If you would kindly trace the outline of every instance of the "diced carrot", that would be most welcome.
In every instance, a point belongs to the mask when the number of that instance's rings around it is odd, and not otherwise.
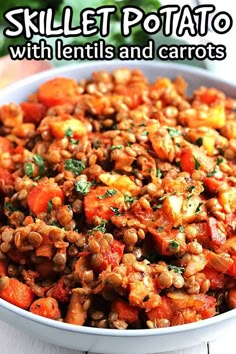
[[[46,244],[45,245],[41,245],[36,249],[35,253],[37,257],[46,257],[50,259],[52,256],[53,251],[52,249],[52,245]]]
[[[42,212],[47,212],[48,206],[49,201],[53,198],[57,197],[61,199],[62,205],[64,201],[64,194],[62,190],[57,184],[53,183],[40,183],[30,191],[28,195],[28,204],[30,211],[37,215],[38,214]]]
[[[191,175],[195,169],[195,163],[192,150],[189,148],[185,149],[183,149],[183,150],[180,157],[180,161],[181,169],[186,172],[189,172]]]
[[[56,105],[69,104],[74,104],[76,101],[78,96],[77,89],[77,84],[75,80],[68,78],[54,78],[44,83],[39,87],[38,94],[39,101],[41,102],[48,107],[51,107]]]
[[[112,304],[112,311],[117,312],[118,316],[118,318],[127,322],[128,323],[132,323],[137,321],[138,319],[138,308],[135,307],[130,305],[130,304],[123,300],[119,299],[116,299]]]
[[[203,182],[207,189],[210,193],[217,193],[218,188],[221,186],[222,182],[221,180],[217,180],[216,178],[212,177],[205,177],[203,180]]]
[[[6,260],[0,260],[0,277],[6,276],[7,275],[8,263]]]
[[[71,130],[72,134],[71,134],[73,138],[78,139],[86,135],[87,131],[84,124],[79,120],[68,114],[64,114],[62,115],[57,117],[53,117],[49,122],[49,126],[52,134],[55,138],[61,139],[65,137],[66,133],[69,129]]]
[[[217,227],[217,220],[213,217],[209,217],[207,221],[207,224],[209,229],[211,241],[217,246],[220,246],[224,244],[226,240],[226,235],[221,232],[220,231]]]
[[[34,298],[34,295],[31,289],[25,284],[14,278],[9,278],[9,283],[7,287],[0,291],[0,298],[1,298],[21,308],[26,309],[30,306]]]
[[[34,102],[22,102],[20,105],[24,113],[23,118],[24,123],[35,123],[35,124],[39,123],[46,114],[47,108],[42,103]]]
[[[47,298],[41,298],[34,301],[30,307],[30,312],[31,312],[37,315],[51,319],[58,320],[61,316],[60,310],[58,306],[58,302],[54,298],[50,297],[45,297]]]
[[[75,292],[73,292],[71,296],[70,302],[68,308],[65,319],[65,322],[68,323],[78,325],[83,325],[85,321],[87,316],[87,312],[84,309],[81,302],[81,295]]]
[[[166,319],[170,320],[172,318],[173,314],[173,308],[171,302],[171,301],[168,297],[164,296],[161,297],[161,302],[159,306],[151,310],[147,313],[149,320],[153,321],[156,319]]]
[[[97,216],[105,220],[108,220],[114,215],[121,212],[123,210],[124,202],[124,197],[122,193],[115,189],[111,189],[114,191],[114,194],[109,194],[110,189],[104,186],[100,186],[92,190],[85,196],[84,201],[84,206],[86,218],[88,223],[92,223],[94,216]]]
[[[218,100],[224,98],[224,94],[220,91],[214,88],[202,88],[200,92],[199,91],[197,92],[198,96],[198,98],[201,102],[206,104],[209,105],[214,103]]]

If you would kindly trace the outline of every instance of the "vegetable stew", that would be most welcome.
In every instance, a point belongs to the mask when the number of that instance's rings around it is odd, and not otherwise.
[[[110,73],[105,71],[94,72],[92,78],[77,81],[60,76],[44,83],[21,104],[8,103],[0,108],[0,298],[40,316],[77,325],[104,328],[129,329],[169,327],[198,321],[217,315],[236,307],[236,119],[236,101],[215,88],[199,87],[189,98],[185,93],[187,84],[181,76],[173,80],[159,77],[151,84],[139,70],[122,68]]]

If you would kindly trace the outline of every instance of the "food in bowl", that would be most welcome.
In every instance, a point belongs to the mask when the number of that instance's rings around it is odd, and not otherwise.
[[[94,72],[92,78],[79,81],[64,77],[56,77],[45,82],[21,104],[12,103],[1,106],[0,171],[1,191],[0,298],[40,316],[72,324],[103,328],[128,329],[169,327],[203,320],[236,307],[236,250],[235,217],[236,194],[235,185],[235,142],[236,132],[235,113],[236,101],[217,89],[201,87],[188,98],[185,93],[187,83],[179,77],[172,81],[167,78],[157,78],[154,83],[149,83],[140,70],[116,69],[112,74],[105,71]]]

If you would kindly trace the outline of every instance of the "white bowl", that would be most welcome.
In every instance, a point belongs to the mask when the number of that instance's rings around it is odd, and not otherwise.
[[[220,334],[222,337],[222,331],[227,330],[228,326],[235,325],[236,317],[236,309],[209,319],[204,320],[199,322],[161,329],[121,330],[92,328],[72,325],[51,320],[30,313],[0,299],[0,315],[2,319],[14,326],[28,333],[48,342],[68,348],[97,353],[142,354],[175,350],[196,345],[202,342],[211,340]],[[90,77],[92,72],[102,70],[112,71],[117,68],[123,67],[136,68],[141,69],[149,80],[152,81],[158,76],[165,76],[173,78],[180,74],[185,78],[189,86],[189,92],[203,85],[217,88],[222,90],[228,95],[236,97],[236,86],[225,81],[220,80],[213,75],[203,70],[177,64],[168,64],[156,62],[125,62],[114,61],[110,62],[96,62],[69,66],[51,70],[35,75],[11,86],[1,91],[0,100],[0,104],[12,102],[18,103],[25,99],[32,92],[36,91],[39,85],[46,80],[57,76],[64,76],[79,79]]]

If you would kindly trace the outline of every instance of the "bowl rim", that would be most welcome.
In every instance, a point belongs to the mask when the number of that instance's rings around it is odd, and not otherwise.
[[[75,332],[79,334],[93,335],[109,337],[146,337],[162,335],[178,334],[208,327],[208,326],[215,325],[220,322],[228,320],[236,316],[236,309],[233,309],[213,317],[196,322],[171,327],[150,329],[131,329],[127,330],[107,329],[75,325],[57,321],[36,315],[26,310],[20,308],[0,298],[0,312],[2,308],[9,313],[14,314],[27,320],[42,325],[69,332]],[[4,96],[10,95],[12,90],[16,91],[32,84],[37,84],[38,81],[46,80],[53,75],[58,76],[65,76],[68,74],[77,70],[83,70],[86,78],[86,69],[91,69],[93,66],[95,71],[97,66],[105,66],[106,70],[125,67],[135,69],[139,69],[144,70],[145,68],[162,69],[161,68],[175,70],[184,76],[184,73],[196,75],[210,79],[219,84],[225,84],[230,86],[236,90],[236,85],[231,81],[224,79],[218,79],[215,73],[208,72],[206,69],[193,67],[185,64],[160,62],[160,61],[149,62],[140,60],[125,61],[117,60],[105,61],[96,61],[96,65],[94,67],[94,62],[78,63],[46,70],[42,72],[35,74],[11,84],[7,87],[0,90],[1,96],[1,101],[4,100]],[[161,76],[161,71],[160,73],[155,76]]]

